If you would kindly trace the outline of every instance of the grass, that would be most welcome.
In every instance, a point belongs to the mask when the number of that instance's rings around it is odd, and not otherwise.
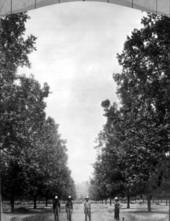
[[[49,214],[40,214],[42,215],[31,216],[23,218],[22,221],[44,221],[48,220]]]
[[[4,214],[2,216],[2,220],[7,221],[47,221],[49,215],[52,211],[51,207],[42,207],[42,205],[38,205],[41,206],[36,209],[33,209],[33,207],[29,205],[23,205],[21,206],[15,206],[15,209],[13,213],[10,212],[10,208],[9,206],[7,207],[6,205],[5,211],[3,207]]]
[[[164,221],[168,220],[168,216],[162,215],[153,214],[151,215],[152,214],[147,215],[139,214],[140,215],[128,214],[127,219],[124,220],[126,221],[130,221],[128,220],[133,221]]]
[[[152,212],[147,212],[147,208],[146,205],[140,206],[142,205],[134,204],[136,205],[131,205],[131,209],[125,209],[127,208],[122,209],[121,214],[122,212],[122,218],[123,216],[125,217],[125,221],[168,221],[169,216],[168,213],[168,208],[162,205],[152,205]]]

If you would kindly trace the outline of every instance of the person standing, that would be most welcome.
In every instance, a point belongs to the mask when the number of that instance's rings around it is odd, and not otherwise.
[[[71,221],[73,209],[73,205],[71,196],[69,196],[67,201],[66,204],[65,208],[66,208],[67,217],[67,221]]]
[[[120,211],[120,209],[122,206],[123,205],[119,203],[118,197],[115,197],[114,206],[114,220],[119,221],[120,219],[119,215]]]
[[[91,203],[89,202],[89,198],[88,195],[85,199],[84,206],[85,220],[86,221],[87,221],[88,218],[89,220],[90,221],[91,221]]]
[[[54,217],[54,221],[59,221],[59,217],[60,207],[60,203],[58,197],[59,196],[55,196],[54,200],[53,201],[53,209]]]

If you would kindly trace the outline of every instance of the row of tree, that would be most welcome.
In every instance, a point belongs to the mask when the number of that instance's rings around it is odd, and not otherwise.
[[[109,100],[102,101],[102,106],[104,110],[107,121],[98,137],[98,157],[94,167],[94,176],[91,182],[90,193],[93,198],[104,199],[118,195],[123,197],[127,196],[128,200],[128,206],[129,208],[130,197],[140,195],[146,195],[148,199],[148,210],[151,210],[150,200],[153,195],[160,195],[168,189],[168,183],[166,182],[168,177],[168,154],[170,150],[170,56],[170,19],[163,16],[149,14],[141,20],[143,27],[139,30],[135,29],[132,33],[131,37],[127,37],[122,53],[118,55],[118,61],[122,68],[122,72],[114,74],[113,77],[117,85],[117,94],[120,100],[119,104],[113,103],[112,105]]]
[[[36,201],[43,198],[47,200],[52,198],[56,194],[61,198],[65,198],[69,194],[75,197],[75,186],[69,169],[67,165],[68,158],[67,154],[66,141],[62,139],[58,129],[59,125],[50,117],[47,118],[45,112],[46,104],[45,100],[49,95],[49,87],[46,83],[42,86],[33,76],[29,77],[16,75],[18,66],[30,66],[28,55],[35,49],[35,43],[36,39],[33,35],[26,37],[24,36],[26,20],[30,17],[25,13],[13,15],[1,19],[1,24],[0,33],[1,37],[0,60],[0,123],[1,127],[0,131],[1,161],[2,195],[4,199],[10,200],[11,204],[11,210],[14,210],[14,201],[17,199],[30,199],[34,200],[34,207],[36,207]]]

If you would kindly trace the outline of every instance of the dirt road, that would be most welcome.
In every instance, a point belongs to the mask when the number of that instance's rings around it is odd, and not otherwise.
[[[110,211],[107,206],[101,205],[92,204],[92,208],[91,219],[93,221],[113,221],[113,210],[114,209],[110,208]],[[74,205],[74,210],[72,216],[72,221],[84,221],[85,219],[84,213],[83,210],[83,204],[78,204]],[[66,214],[64,210],[64,208],[62,208],[60,214],[60,221],[66,221]],[[52,213],[49,217],[49,221],[54,221],[54,217]],[[122,214],[121,217],[120,221],[122,220]]]

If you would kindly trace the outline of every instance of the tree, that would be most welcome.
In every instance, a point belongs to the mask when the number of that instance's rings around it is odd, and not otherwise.
[[[109,100],[103,101],[102,103],[107,121],[102,132],[99,137],[99,144],[105,146],[106,156],[107,161],[112,156],[109,152],[109,148],[114,151],[117,158],[112,158],[117,162],[116,164],[120,170],[129,194],[129,187],[139,187],[133,192],[147,194],[148,198],[148,210],[151,210],[150,200],[154,191],[164,178],[164,167],[166,159],[166,154],[169,150],[168,143],[168,122],[170,118],[170,104],[168,96],[170,85],[169,65],[170,43],[170,32],[169,28],[170,22],[169,18],[152,14],[148,14],[148,16],[143,18],[141,22],[144,27],[139,30],[135,29],[132,33],[131,37],[128,37],[124,45],[123,52],[118,55],[118,61],[122,68],[122,72],[114,74],[113,77],[117,85],[117,94],[120,100],[120,104],[118,108],[115,104],[111,104]],[[101,162],[101,168],[105,162]],[[108,171],[105,167],[104,171]],[[101,157],[104,155],[101,152]],[[116,178],[113,185],[116,183]],[[112,182],[108,181],[109,185]],[[105,179],[109,176],[107,174]]]
[[[34,208],[36,208],[36,199],[44,197],[48,200],[53,197],[54,193],[59,195],[64,198],[68,193],[75,196],[75,188],[73,179],[71,177],[71,173],[67,165],[66,141],[62,139],[57,127],[59,127],[52,118],[46,118],[45,109],[46,105],[45,100],[49,94],[49,87],[45,83],[42,88],[39,83],[33,76],[29,77],[21,76],[17,76],[17,68],[24,65],[30,67],[28,56],[35,48],[35,42],[36,38],[33,36],[24,37],[25,27],[25,23],[29,17],[25,12],[20,14],[12,15],[1,19],[2,24],[1,33],[2,46],[0,49],[1,56],[0,65],[1,73],[0,78],[0,121],[1,125],[0,136],[0,142],[2,145],[2,184],[3,196],[11,200],[11,209],[13,212],[14,206],[14,200],[18,198],[32,198],[34,201]]]
[[[24,35],[25,29],[25,23],[29,17],[26,13],[21,13],[19,14],[12,15],[2,18],[1,19],[1,30],[0,28],[1,36],[1,46],[0,51],[1,55],[0,66],[1,73],[0,78],[0,95],[1,93],[0,102],[0,114],[1,130],[0,137],[2,145],[3,143],[3,135],[2,137],[3,129],[5,128],[3,124],[3,119],[4,115],[6,112],[6,105],[8,105],[10,97],[12,96],[13,90],[13,83],[15,80],[16,71],[18,66],[30,66],[28,55],[29,54],[34,50],[35,50],[35,42],[36,38],[32,35],[27,37],[27,39]]]
[[[6,154],[4,165],[5,170],[2,173],[2,186],[3,194],[10,198],[11,202],[11,207],[13,211],[14,207],[14,201],[16,197],[20,197],[24,195],[24,191],[28,189],[29,185],[28,172],[31,172],[33,175],[33,170],[34,164],[30,165],[31,169],[29,168],[30,158],[33,157],[32,153],[35,148],[35,145],[33,137],[35,137],[35,133],[38,133],[45,119],[45,105],[44,99],[48,96],[49,90],[48,86],[46,85],[41,89],[40,85],[33,77],[27,78],[23,76],[19,76],[17,80],[17,84],[14,83],[12,89],[12,93],[6,105],[6,111],[3,120],[4,129],[3,132],[3,151],[4,157]]]
[[[7,148],[5,144],[4,145],[4,140],[7,140],[5,134],[8,136],[6,127],[5,122],[7,119],[8,114],[9,114],[7,110],[7,106],[9,106],[9,102],[10,98],[13,94],[14,87],[13,83],[15,80],[16,71],[18,66],[21,65],[21,66],[25,65],[29,66],[30,65],[28,57],[28,54],[35,50],[34,44],[35,44],[35,36],[24,37],[25,25],[25,21],[29,18],[26,13],[20,13],[22,14],[13,15],[1,18],[1,23],[0,32],[1,36],[0,51],[0,89],[0,125],[1,123],[0,137],[1,149]]]
[[[155,185],[154,184],[162,172],[159,170],[160,166],[160,161],[163,163],[165,159],[165,155],[168,150],[168,132],[166,128],[167,123],[167,115],[169,115],[169,101],[167,98],[167,92],[170,85],[169,64],[168,60],[169,56],[170,42],[169,40],[170,32],[168,28],[170,22],[169,18],[150,14],[141,20],[144,27],[140,30],[134,30],[131,37],[129,37],[125,43],[123,53],[118,56],[119,64],[122,65],[122,73],[113,75],[118,87],[118,94],[121,99],[123,107],[129,110],[129,117],[133,117],[133,120],[129,129],[133,130],[133,139],[137,152],[134,156],[138,156],[135,161],[138,161],[137,165],[141,164],[142,166],[139,171],[146,175],[148,176],[141,179],[146,182],[148,187],[148,197],[149,197]],[[148,203],[148,209],[151,209]],[[152,181],[154,176],[154,182],[149,182]]]
[[[67,165],[68,158],[67,154],[66,141],[62,139],[59,133],[59,127],[51,117],[47,117],[43,122],[43,123],[36,134],[34,138],[34,142],[36,145],[32,150],[31,165],[35,165],[35,169],[39,173],[35,173],[35,176],[31,174],[29,181],[30,183],[30,189],[29,194],[34,201],[34,208],[36,208],[36,200],[42,197],[46,199],[46,206],[49,199],[53,198],[55,194],[56,195],[61,198],[66,198],[69,194],[75,196],[75,188],[74,181],[72,180],[70,171]],[[35,177],[38,175],[39,179]]]

